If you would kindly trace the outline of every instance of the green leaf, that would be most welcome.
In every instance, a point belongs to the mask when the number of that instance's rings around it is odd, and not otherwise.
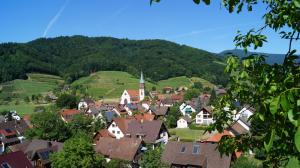
[[[300,8],[300,0],[295,0],[293,1],[295,6],[298,8]]]
[[[267,154],[269,152],[273,145],[273,143],[275,135],[275,131],[273,128],[272,130],[269,142],[268,143],[267,145],[266,142],[264,142],[264,146],[266,150]]]
[[[297,131],[294,138],[295,142],[295,145],[298,151],[300,152],[300,127],[298,127]]]
[[[299,167],[300,164],[299,161],[296,157],[290,157],[287,166],[286,164],[286,168],[295,168]]]
[[[279,97],[275,97],[271,103],[270,104],[270,108],[269,106],[270,111],[273,115],[277,112],[279,101]]]
[[[290,109],[288,112],[288,118],[291,123],[297,127],[298,125],[298,121],[296,120],[294,120],[294,116],[293,109]]]
[[[193,3],[200,4],[201,1],[199,0],[192,0],[195,2]]]
[[[285,94],[283,95],[281,95],[280,98],[280,104],[284,111],[288,111],[289,109],[289,103],[287,98]]]
[[[300,99],[298,100],[297,101],[297,106],[300,106]]]

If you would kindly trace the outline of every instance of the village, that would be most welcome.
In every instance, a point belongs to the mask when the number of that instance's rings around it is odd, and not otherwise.
[[[136,90],[124,90],[120,97],[119,102],[112,103],[104,102],[101,100],[94,100],[88,97],[83,97],[78,104],[76,109],[61,109],[59,113],[61,120],[66,123],[71,123],[76,115],[84,115],[95,121],[101,121],[106,126],[92,133],[93,139],[92,145],[96,153],[105,157],[106,163],[116,159],[126,161],[128,167],[140,167],[140,163],[143,159],[143,155],[148,151],[157,149],[162,147],[161,162],[171,167],[227,168],[229,168],[232,162],[244,154],[249,155],[254,153],[251,151],[236,151],[228,155],[223,155],[217,150],[218,143],[223,136],[227,136],[234,137],[249,133],[251,123],[249,120],[256,110],[248,105],[239,105],[239,109],[233,111],[224,107],[233,121],[224,132],[219,133],[217,131],[209,133],[204,131],[211,123],[214,123],[214,107],[211,102],[212,92],[203,91],[195,98],[185,101],[184,96],[189,88],[180,88],[164,87],[163,92],[147,90],[143,74],[141,71],[139,83]],[[5,161],[0,166],[16,167],[20,165],[28,167],[51,167],[50,154],[61,151],[64,145],[62,142],[39,139],[28,139],[25,135],[26,130],[32,129],[31,118],[30,116],[19,117],[15,111],[11,120],[4,119],[0,122],[1,150],[0,162]],[[225,88],[214,88],[215,96],[220,97],[226,93]],[[178,132],[186,133],[189,137],[190,131],[198,131],[196,136],[190,139],[178,134]]]

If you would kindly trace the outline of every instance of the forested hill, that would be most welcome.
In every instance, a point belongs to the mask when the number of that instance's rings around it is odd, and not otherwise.
[[[0,44],[0,63],[1,71],[0,82],[10,81],[17,78],[26,78],[26,73],[31,72],[38,72],[59,75],[71,82],[78,78],[100,70],[104,70],[125,71],[137,76],[142,69],[148,80],[156,81],[182,75],[191,76],[198,76],[217,84],[224,84],[227,79],[223,74],[224,66],[222,58],[218,57],[214,54],[205,51],[163,40],[136,40],[120,39],[108,37],[96,37],[70,36],[72,37],[42,38],[26,43],[6,43]]]

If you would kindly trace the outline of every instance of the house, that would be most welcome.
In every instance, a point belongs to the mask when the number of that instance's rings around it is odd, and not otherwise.
[[[120,139],[120,138],[124,137],[128,128],[128,123],[129,123],[134,119],[122,118],[115,118],[109,126],[108,129],[109,132],[117,138],[115,139]]]
[[[233,117],[234,120],[243,119],[245,121],[246,121],[254,114],[255,110],[255,109],[248,105],[244,105],[246,106],[242,106],[244,107],[235,115]]]
[[[144,112],[147,110],[141,105],[143,104],[135,103],[129,103],[125,105],[124,106],[125,110],[126,110],[128,115],[131,116],[132,116],[134,112]]]
[[[163,91],[163,93],[169,94],[173,92],[174,91],[172,87],[168,86],[167,86],[162,89]]]
[[[100,140],[99,139],[103,137],[108,138],[116,138],[113,134],[108,131],[108,129],[102,129],[97,132],[96,133],[93,137],[93,138],[94,143],[98,143],[96,142]]]
[[[161,99],[158,103],[160,107],[161,106],[170,107],[174,105],[174,101],[170,98],[166,98],[162,100]]]
[[[227,129],[235,135],[239,135],[246,134],[250,132],[250,127],[249,123],[248,123],[245,121],[241,119],[240,119],[236,121]]]
[[[155,117],[156,119],[160,117],[166,116],[167,115],[169,111],[169,107],[165,106],[151,106],[149,110],[149,113],[155,115]]]
[[[136,138],[140,138],[141,139],[147,144],[153,144],[151,145],[158,144],[165,144],[167,143],[169,138],[169,134],[165,126],[162,121],[158,120],[148,121],[143,121],[141,122],[136,120],[132,120],[128,125],[128,128],[125,135],[126,135],[126,137]]]
[[[134,118],[137,120],[141,122],[144,121],[150,121],[154,120],[155,117],[156,116],[148,113],[140,113],[135,115],[134,114]]]
[[[191,117],[191,114],[195,112],[196,112],[196,110],[194,104],[188,103],[182,103],[179,108],[179,109],[183,116],[187,115]]]
[[[231,155],[227,156],[225,155],[221,155],[217,148],[217,144],[212,143],[188,142],[184,142],[170,141],[166,146],[161,158],[163,162],[173,167],[206,168],[228,168],[230,167],[231,159]]]
[[[91,106],[94,105],[95,105],[95,103],[92,99],[88,98],[84,98],[83,100],[82,98],[78,104],[78,110],[86,109]]]
[[[80,110],[72,109],[63,109],[60,114],[61,114],[61,117],[64,122],[70,122],[73,118],[74,116],[79,114],[81,113]]]
[[[206,93],[202,94],[199,96],[200,102],[202,106],[208,106],[210,102],[210,99],[211,95]]]
[[[128,161],[132,163],[130,164],[137,165],[139,158],[140,160],[141,155],[140,155],[142,147],[142,140],[134,138],[129,138],[115,139],[103,137],[99,139],[95,147],[95,151],[100,154],[107,158],[107,161],[110,161],[110,159],[118,159]]]
[[[22,151],[31,162],[34,167],[44,168],[45,167],[49,167],[51,163],[50,164],[49,154],[55,152],[62,150],[63,146],[63,143],[52,141],[42,140],[36,139],[32,139],[34,140],[29,140],[24,142],[24,143],[11,146],[10,145],[10,150],[14,152],[18,151]]]
[[[3,168],[33,168],[33,167],[29,160],[27,159],[25,154],[21,151],[16,151],[18,152],[12,152],[7,154],[1,155],[0,156],[0,167]]]
[[[139,90],[124,90],[122,95],[120,99],[120,104],[124,105],[130,103],[137,103],[143,100],[144,100],[145,96],[145,91],[144,86],[145,88],[145,82],[143,77],[143,73],[141,72],[140,82],[139,86]]]
[[[182,102],[184,97],[183,94],[173,94],[172,93],[171,98],[174,103],[181,103]]]
[[[19,144],[17,143],[22,143],[25,138],[24,139],[24,134],[25,132],[29,127],[26,122],[22,119],[20,121],[16,121],[16,120],[4,122],[0,123],[0,135],[1,145],[0,143],[1,149],[0,153],[4,152],[6,148],[12,145]]]
[[[192,119],[190,117],[186,116],[182,117],[181,116],[179,120],[177,120],[177,128],[188,128],[188,125],[192,123]]]
[[[205,106],[205,108],[204,106],[196,116],[196,122],[194,123],[198,124],[201,124],[208,125],[212,123],[213,123],[212,108],[209,106]]]
[[[169,134],[165,126],[162,122],[158,120],[144,121],[143,120],[139,121],[134,118],[115,118],[109,126],[107,130],[117,139],[124,138],[122,137],[138,138],[142,139],[145,143],[149,144],[166,143],[167,143],[169,136]]]

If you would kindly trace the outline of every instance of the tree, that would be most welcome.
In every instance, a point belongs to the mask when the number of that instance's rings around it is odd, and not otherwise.
[[[140,164],[141,167],[150,168],[156,168],[160,167],[161,168],[165,168],[169,167],[161,161],[161,157],[163,150],[164,149],[160,146],[157,147],[152,150],[150,147],[148,149],[143,156],[143,157]]]
[[[86,133],[84,134],[92,136],[93,131],[94,133],[93,126],[93,119],[90,117],[83,114],[77,114],[79,115],[75,115],[72,119],[71,122],[70,122],[67,124],[69,129],[72,133],[74,135],[75,135],[79,132]]]
[[[56,103],[57,107],[62,108],[68,108],[72,109],[77,107],[77,105],[79,98],[77,96],[69,94],[65,94],[65,93],[61,95],[60,95],[56,101]]]
[[[267,28],[279,34],[283,39],[288,41],[288,50],[282,65],[275,64],[271,65],[266,64],[264,56],[258,55],[251,55],[241,61],[233,55],[228,58],[225,70],[230,76],[229,90],[220,100],[217,104],[214,110],[214,118],[216,122],[209,127],[208,131],[217,130],[222,133],[232,122],[232,114],[229,112],[237,109],[235,102],[237,100],[242,104],[249,104],[257,110],[251,118],[252,127],[249,134],[241,136],[231,137],[224,136],[219,143],[219,150],[223,153],[229,154],[236,150],[245,151],[259,149],[264,151],[266,157],[263,163],[265,167],[280,167],[294,165],[299,168],[300,152],[300,93],[300,70],[295,48],[294,50],[292,43],[300,39],[300,0],[264,0],[259,2],[256,0],[222,0],[222,4],[230,13],[235,12],[239,13],[246,9],[249,13],[255,5],[262,4],[266,7],[266,11],[263,15],[264,24],[256,30],[252,29],[244,34],[239,31],[234,40],[236,46],[242,48],[246,53],[249,47],[256,49],[263,46],[267,41],[267,36],[263,34]],[[203,1],[206,5],[210,5],[210,0],[193,0],[197,4]],[[231,110],[223,110],[226,106]],[[155,1],[158,2],[161,0],[151,0],[151,3]]]
[[[199,90],[202,90],[203,88],[203,86],[201,82],[194,82],[193,88],[195,88]]]
[[[253,158],[244,156],[241,156],[241,157],[237,159],[237,160],[232,166],[232,168],[262,168],[262,166],[261,162]]]
[[[26,135],[27,138],[38,138],[46,140],[57,141],[63,141],[69,138],[70,136],[70,132],[66,125],[57,113],[53,111],[44,111],[46,112],[32,114],[31,123],[33,126],[32,128],[27,130]]]
[[[210,104],[214,104],[217,98],[216,92],[214,88],[211,90],[210,103]]]
[[[166,118],[165,123],[166,127],[169,128],[175,128],[177,125],[177,121],[181,115],[181,113],[179,111],[179,105],[175,105],[171,107],[169,112]]]
[[[83,134],[80,134],[70,139],[65,142],[64,145],[63,150],[59,152],[51,154],[50,157],[51,163],[52,161],[51,166],[57,168],[73,167],[84,168],[99,168],[103,167],[105,161],[103,157],[100,155],[96,154],[94,149],[90,140],[87,136]]]
[[[187,90],[187,91],[184,96],[184,100],[192,100],[190,99],[195,98],[199,96],[200,94],[200,90],[194,88]]]
[[[130,167],[127,165],[130,165],[130,162],[128,161],[116,159],[113,159],[111,160],[107,163],[105,164],[105,168],[126,168]]]

